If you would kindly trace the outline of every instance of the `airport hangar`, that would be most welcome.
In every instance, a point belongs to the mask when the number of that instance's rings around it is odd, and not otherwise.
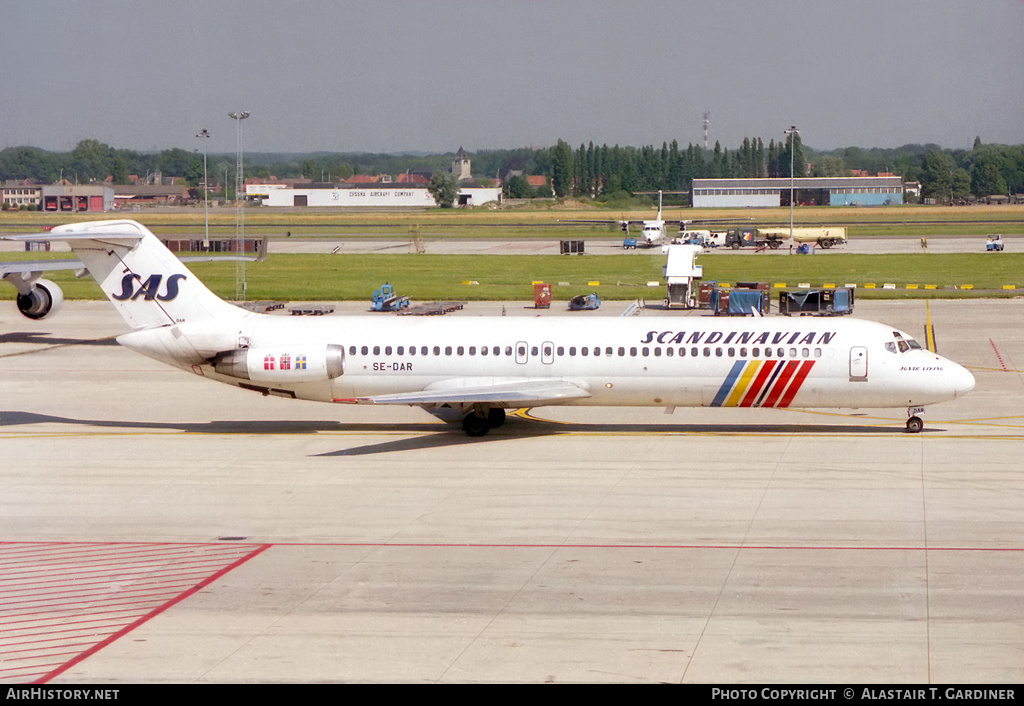
[[[904,186],[902,177],[896,176],[818,177],[793,179],[785,178],[695,179],[692,184],[691,203],[696,207],[770,207],[789,206],[791,185],[795,194],[794,200],[797,205],[863,206],[894,205],[903,204]]]
[[[437,205],[429,191],[423,186],[398,183],[374,183],[370,184],[319,184],[300,187],[272,184],[251,184],[246,186],[247,196],[261,199],[264,206],[277,207],[436,207]],[[502,187],[481,187],[461,186],[456,199],[457,206],[477,206],[490,202],[501,203]]]

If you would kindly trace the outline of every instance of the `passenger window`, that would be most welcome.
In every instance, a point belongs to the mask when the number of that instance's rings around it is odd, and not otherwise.
[[[619,357],[623,357],[626,355],[626,351],[624,347],[619,347],[618,350],[618,355]]]
[[[433,349],[433,353],[435,356],[439,356],[441,354],[441,350],[439,346],[434,346]]]
[[[605,351],[605,355],[609,357],[613,355],[613,348],[611,347],[606,347]]]
[[[500,350],[501,350],[499,346],[495,346],[493,347],[492,348],[492,353],[495,357],[500,355]]]
[[[538,348],[537,346],[533,346],[532,348],[531,346],[531,355],[536,356],[538,355]]]
[[[690,351],[691,358],[692,357],[698,357],[699,355],[699,349],[696,347],[692,347]]]
[[[756,358],[760,357],[760,349],[756,347],[752,349],[752,355],[755,359]]]
[[[417,350],[415,346],[410,346],[409,349],[409,354],[413,356],[415,356],[417,352]]]
[[[575,356],[577,351],[575,347],[569,347],[569,355],[571,356]]]
[[[788,356],[793,358],[797,357],[797,352],[796,348],[790,348],[789,354],[790,355]]]
[[[710,357],[711,355],[711,351],[710,347],[705,347],[704,350],[704,357]]]
[[[715,352],[716,357],[722,357],[723,353],[723,349],[720,347],[716,347]]]
[[[580,351],[581,355],[585,357],[588,356],[588,347],[581,347]]]
[[[641,350],[641,352],[643,357],[649,357],[650,353],[649,348],[644,346]]]
[[[638,354],[638,349],[635,347],[631,347],[630,350],[630,356],[635,358]]]
[[[476,347],[474,346],[470,346],[468,350],[469,355],[471,356],[475,356],[476,354]]]
[[[373,354],[375,355],[379,355],[380,353],[380,346],[374,346],[373,349]]]
[[[483,345],[480,349],[481,355],[486,356],[488,355],[489,351],[488,347]]]
[[[661,357],[661,352],[662,352],[660,347],[655,347],[654,349],[654,353],[655,357]]]
[[[674,349],[670,347],[666,347],[665,352],[666,356],[671,357],[674,355]]]
[[[803,358],[807,358],[810,357],[810,352],[808,348],[804,348],[801,350],[801,354]]]
[[[384,350],[386,355],[391,355],[392,353],[392,347],[390,346],[386,346]]]
[[[350,346],[349,350],[349,354],[351,355],[355,355],[357,351],[357,347],[355,346]]]
[[[453,351],[452,347],[450,346],[446,346],[445,349],[445,355],[447,356],[451,356]]]
[[[362,346],[361,349],[361,354],[365,356],[366,355],[368,355],[369,351],[367,346]]]
[[[735,349],[731,347],[727,349],[727,355],[730,357],[735,357]]]
[[[740,350],[740,357],[745,358],[747,357],[747,350],[745,347],[741,347]]]
[[[509,357],[511,357],[513,353],[513,347],[509,345],[505,347],[505,355]]]

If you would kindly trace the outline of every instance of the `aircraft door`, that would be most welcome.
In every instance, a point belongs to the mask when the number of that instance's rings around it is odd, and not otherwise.
[[[868,365],[867,348],[862,346],[855,346],[850,348],[850,381],[866,381],[868,374]]]
[[[543,342],[541,348],[541,360],[543,364],[548,365],[552,364],[554,360],[554,346],[552,342]]]
[[[521,341],[516,343],[515,352],[515,357],[516,363],[521,364],[527,363],[529,355],[528,352],[529,348],[526,342]]]

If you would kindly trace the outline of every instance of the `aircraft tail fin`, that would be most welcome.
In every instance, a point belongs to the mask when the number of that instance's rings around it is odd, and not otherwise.
[[[140,223],[130,220],[89,222],[57,226],[44,236],[50,240],[63,240],[67,242],[129,325],[136,330],[191,321],[245,317],[247,312],[221,299],[201,283],[181,261],[167,249],[153,233]]]

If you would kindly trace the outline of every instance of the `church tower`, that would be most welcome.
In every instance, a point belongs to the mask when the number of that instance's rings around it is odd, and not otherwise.
[[[468,153],[460,146],[454,158],[452,165],[452,173],[458,181],[472,180],[471,171],[471,162]]]

